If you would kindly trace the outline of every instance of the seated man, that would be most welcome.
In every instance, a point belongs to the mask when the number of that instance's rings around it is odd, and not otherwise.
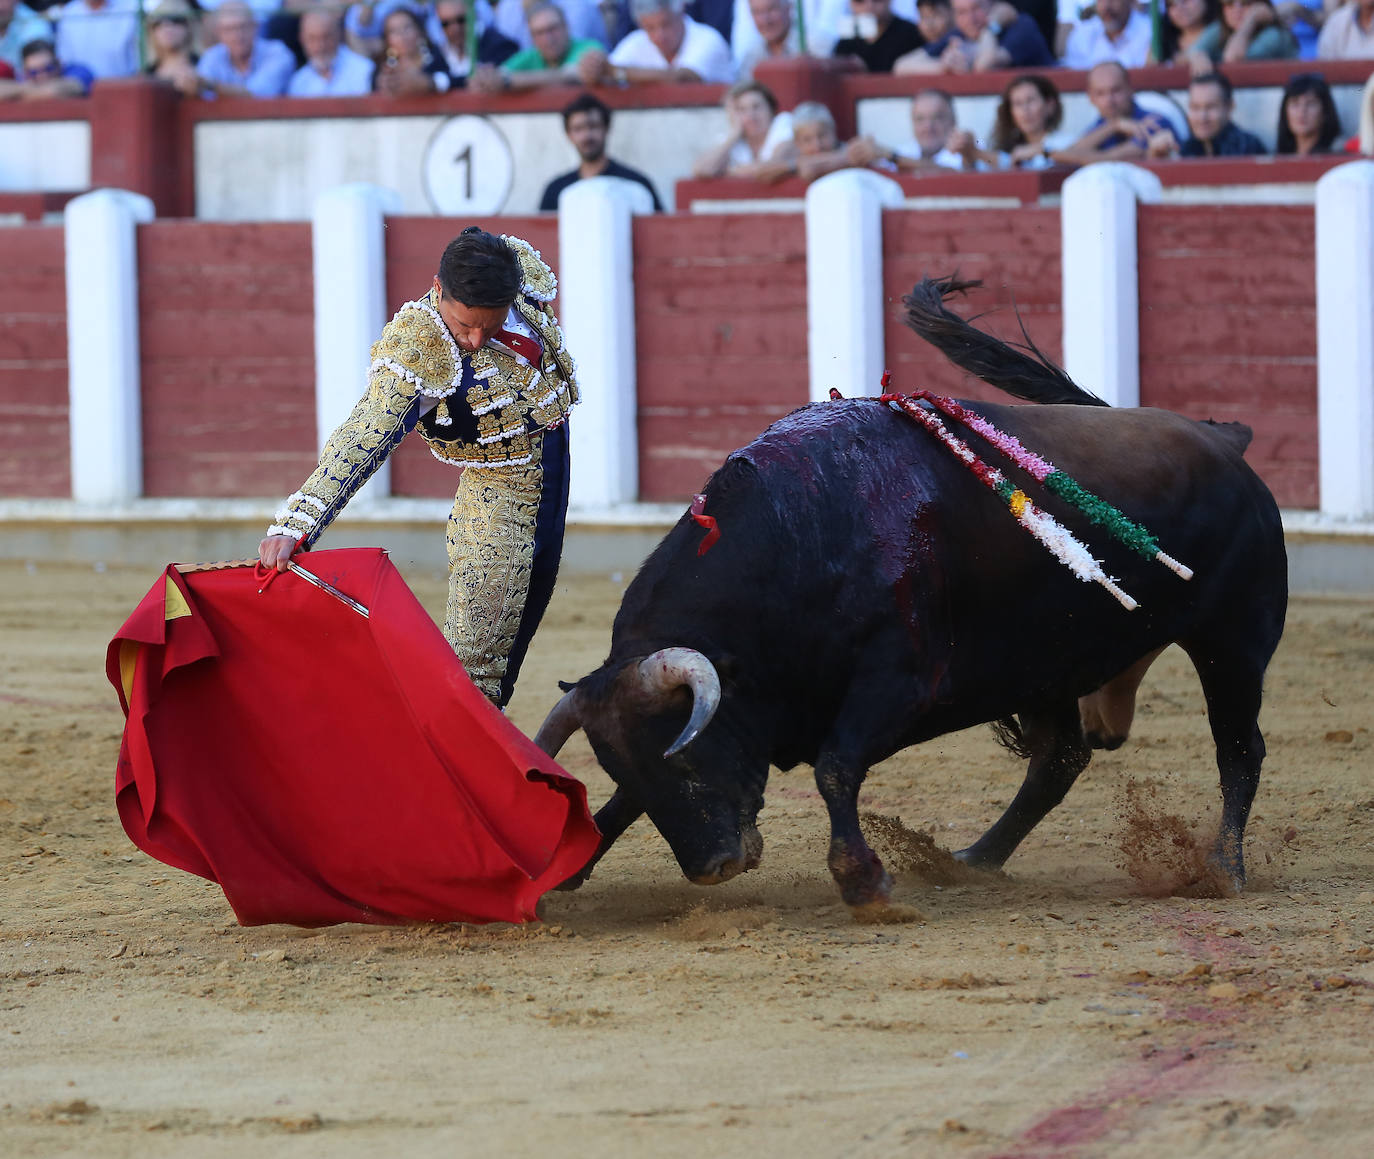
[[[1263,155],[1268,151],[1257,137],[1236,125],[1232,119],[1234,108],[1233,90],[1230,81],[1218,72],[1193,77],[1189,84],[1187,114],[1190,136],[1179,146],[1171,135],[1159,134],[1151,140],[1150,155],[1154,157],[1205,157]]]
[[[504,61],[499,68],[482,64],[472,73],[471,87],[481,92],[519,91],[546,86],[581,83],[576,62],[589,51],[599,51],[602,47],[597,40],[571,38],[563,11],[548,0],[537,0],[528,11],[529,30],[534,47],[521,50]]]
[[[801,55],[800,39],[793,17],[793,5],[786,0],[748,0],[747,8],[750,18],[746,31],[738,29],[731,45],[739,80],[752,80],[754,67],[762,60],[784,59]]]
[[[8,68],[7,76],[13,78],[21,66],[21,49],[33,40],[53,38],[53,27],[34,10],[16,0],[0,0],[0,64]]]
[[[578,61],[579,73],[584,85],[611,84],[620,86],[649,83],[731,83],[734,79],[734,66],[728,43],[714,28],[696,22],[684,13],[684,0],[631,0],[631,12],[638,27],[616,46],[609,56],[599,51],[585,53]]]
[[[1065,68],[1086,69],[1105,61],[1114,60],[1127,68],[1141,67],[1147,62],[1152,42],[1151,20],[1129,0],[1097,0],[1093,17],[1076,22],[1070,30],[1061,60]]]
[[[519,45],[499,32],[493,24],[479,25],[479,32],[476,42],[475,63],[469,53],[468,36],[468,10],[464,0],[437,0],[427,23],[430,39],[440,51],[446,68],[456,87],[461,87],[467,78],[483,65],[492,66],[503,63],[519,50]]]
[[[302,13],[300,25],[301,42],[308,62],[293,74],[287,86],[287,95],[294,97],[326,97],[359,96],[371,93],[376,64],[343,45],[342,21],[337,11],[326,8],[311,8]]]
[[[867,71],[874,73],[891,73],[897,60],[921,48],[926,42],[917,25],[892,13],[892,0],[850,0],[853,30],[835,44],[833,55],[838,58],[854,58],[862,62]]]
[[[133,76],[141,70],[140,49],[142,34],[139,0],[71,0],[53,11],[58,21],[55,48],[57,59],[72,64],[81,64],[96,78]]]
[[[1110,61],[1094,66],[1087,75],[1087,96],[1100,116],[1071,147],[1055,152],[1056,160],[1062,163],[1080,165],[1103,160],[1121,160],[1139,158],[1147,154],[1152,139],[1162,133],[1173,140],[1173,131],[1166,118],[1157,113],[1145,111],[1136,102],[1127,72],[1118,62]]]
[[[577,168],[554,179],[544,190],[539,207],[541,211],[557,210],[559,197],[565,189],[579,180],[603,176],[624,178],[644,186],[650,192],[655,212],[663,210],[657,193],[647,176],[610,158],[605,151],[611,115],[610,109],[592,93],[584,92],[565,107],[562,114],[566,135],[578,154],[580,162]]]
[[[1374,59],[1374,0],[1348,0],[1348,2],[1328,13],[1318,38],[1317,57],[1326,60]]]
[[[201,56],[197,69],[202,81],[202,92],[207,95],[228,97],[235,96],[277,97],[283,94],[297,64],[293,53],[281,42],[259,38],[258,21],[248,4],[238,0],[226,0],[216,11],[214,24],[218,41]]]
[[[0,100],[37,100],[66,97],[83,97],[89,94],[93,78],[89,70],[80,65],[62,65],[56,56],[52,40],[41,39],[28,42],[21,50],[21,65],[15,80],[0,80]]]
[[[947,93],[937,89],[928,89],[917,93],[912,99],[910,113],[914,140],[911,144],[899,147],[893,151],[892,160],[900,171],[930,171],[938,169],[973,170],[984,166],[977,158],[977,144],[970,132],[958,128],[951,98]]]
[[[951,0],[954,27],[946,44],[937,52],[941,71],[956,75],[1000,69],[1053,66],[1055,61],[1036,23],[1031,17],[1019,12],[1006,24],[1000,18],[1007,13],[999,7],[998,17],[994,18],[992,0]]]

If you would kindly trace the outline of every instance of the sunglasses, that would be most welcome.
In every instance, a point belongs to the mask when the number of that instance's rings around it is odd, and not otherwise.
[[[162,24],[170,24],[179,25],[185,27],[189,26],[189,19],[184,16],[177,15],[175,16],[166,16],[154,18],[149,21],[152,28]]]
[[[466,16],[456,16],[442,21],[440,21],[441,27],[446,28],[457,26],[461,27],[466,25]]]
[[[60,67],[55,61],[35,68],[29,68],[24,70],[27,77],[31,79],[60,74]]]

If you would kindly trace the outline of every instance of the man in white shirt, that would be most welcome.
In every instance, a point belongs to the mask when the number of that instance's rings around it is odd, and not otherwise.
[[[805,18],[805,54],[820,58],[829,57],[841,34],[853,21],[848,0],[801,0],[801,8]],[[752,57],[755,63],[768,34],[753,9],[758,6],[758,0],[736,0],[730,40],[731,48],[739,68],[740,80],[747,77],[746,62]],[[796,0],[775,0],[786,12],[789,25],[789,40],[797,45],[794,55],[802,52],[800,31],[796,17],[798,5]],[[907,15],[897,10],[905,5],[894,3],[894,13]],[[914,0],[910,2],[914,12]]]
[[[1127,68],[1138,68],[1146,63],[1152,43],[1151,20],[1133,6],[1132,0],[1097,0],[1094,17],[1076,22],[1069,33],[1061,62],[1064,67],[1085,70],[1104,62],[1114,60]]]
[[[1327,16],[1318,40],[1317,57],[1325,60],[1374,59],[1374,0],[1350,0]]]
[[[300,24],[300,40],[308,62],[293,75],[287,87],[287,95],[294,97],[331,97],[364,95],[371,92],[375,64],[342,44],[342,23],[338,12],[318,7],[302,13]]]
[[[81,64],[97,78],[132,76],[140,70],[140,28],[138,0],[71,0],[57,11],[56,49],[58,58],[65,64]]]
[[[913,134],[913,143],[892,149],[890,159],[900,171],[907,172],[940,169],[971,170],[984,167],[977,158],[977,143],[970,132],[958,128],[952,101],[948,94],[938,89],[925,89],[912,98],[910,112]]]
[[[685,0],[631,0],[631,13],[638,27],[618,44],[608,57],[602,52],[588,52],[578,60],[578,69],[584,84],[693,83],[731,83],[735,77],[735,67],[728,43],[714,28],[694,21],[684,13]]]

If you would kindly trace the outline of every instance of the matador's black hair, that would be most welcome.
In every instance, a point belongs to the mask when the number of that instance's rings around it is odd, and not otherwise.
[[[509,307],[519,295],[522,283],[521,269],[515,253],[502,239],[475,226],[469,226],[446,247],[439,264],[438,277],[444,295],[468,306],[480,308]]]

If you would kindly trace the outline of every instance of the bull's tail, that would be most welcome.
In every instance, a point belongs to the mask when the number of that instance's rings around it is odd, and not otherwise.
[[[944,299],[982,284],[979,280],[960,281],[956,275],[940,279],[924,278],[903,301],[907,309],[906,324],[958,366],[1007,394],[1033,403],[1107,406],[1106,402],[1077,385],[1065,372],[1037,349],[1022,325],[1025,347],[1012,346],[979,330],[944,307]]]

